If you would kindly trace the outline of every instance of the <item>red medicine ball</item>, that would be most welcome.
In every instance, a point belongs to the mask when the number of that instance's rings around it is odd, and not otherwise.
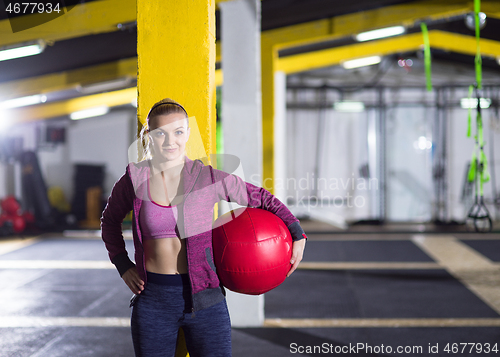
[[[26,222],[24,218],[21,216],[14,216],[10,219],[12,220],[13,230],[15,233],[19,233],[23,232],[26,226]]]
[[[266,210],[254,208],[239,208],[232,212],[226,213],[215,221],[213,233],[213,252],[215,264],[219,278],[224,286],[233,291],[246,294],[255,295],[262,294],[280,285],[284,280],[291,267],[290,261],[292,253],[292,238],[284,222],[278,217]]]
[[[3,212],[9,215],[17,215],[20,209],[20,205],[14,196],[8,196],[3,200],[1,202],[1,207]]]

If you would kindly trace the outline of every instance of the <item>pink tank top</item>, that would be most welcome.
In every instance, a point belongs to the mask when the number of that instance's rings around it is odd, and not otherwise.
[[[149,190],[149,181],[148,183],[148,192],[149,200],[143,200],[141,206],[139,217],[140,224],[143,240],[166,238],[174,238],[178,236],[175,230],[178,216],[177,206],[165,206],[158,204],[152,200]]]

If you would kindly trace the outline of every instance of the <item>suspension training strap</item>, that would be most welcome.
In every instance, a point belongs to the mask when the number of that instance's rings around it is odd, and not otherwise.
[[[468,103],[469,101],[468,112],[468,124],[467,137],[470,137],[471,135],[471,130],[472,112],[472,97],[474,86],[470,84],[469,88]]]
[[[430,44],[428,31],[427,26],[423,21],[421,24],[421,29],[423,37],[424,45],[424,60],[426,79],[426,86],[428,91],[432,91],[431,68],[431,61]]]
[[[475,62],[476,76],[477,88],[480,89],[482,88],[482,60],[480,50],[480,20],[479,16],[480,10],[480,0],[474,0],[475,23],[476,46],[476,53]]]

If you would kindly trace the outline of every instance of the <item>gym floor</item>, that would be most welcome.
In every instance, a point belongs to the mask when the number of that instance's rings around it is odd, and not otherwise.
[[[395,232],[369,233],[365,232],[343,234],[328,232],[311,234],[301,267],[280,286],[265,295],[265,326],[261,328],[233,328],[233,357],[247,357],[328,355],[393,356],[482,356],[500,355],[500,234]],[[131,294],[107,259],[107,254],[97,232],[82,232],[67,235],[47,234],[42,236],[0,240],[0,280],[3,284],[0,299],[0,356],[25,357],[134,356],[130,334],[128,302]],[[127,240],[128,249],[132,252],[132,240]]]

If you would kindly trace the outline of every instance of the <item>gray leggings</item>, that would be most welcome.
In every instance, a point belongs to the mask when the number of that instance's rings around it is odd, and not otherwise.
[[[229,314],[225,300],[217,304],[194,313],[191,312],[191,299],[189,287],[186,283],[186,275],[165,275],[148,273],[148,282],[145,288],[133,304],[131,321],[132,335],[136,357],[174,357],[179,326],[183,328],[189,354],[193,357],[209,357],[213,356],[227,357],[231,356],[231,330]]]

